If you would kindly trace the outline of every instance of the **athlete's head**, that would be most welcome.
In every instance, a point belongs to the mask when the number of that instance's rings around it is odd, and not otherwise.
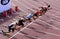
[[[50,5],[47,6],[50,7]]]

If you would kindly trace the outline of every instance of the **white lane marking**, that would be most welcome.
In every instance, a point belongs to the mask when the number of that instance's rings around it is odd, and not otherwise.
[[[10,39],[17,35],[20,31],[22,31],[34,22],[35,20],[32,21],[32,22],[25,27],[23,28],[12,36],[13,37],[8,38]],[[36,20],[37,20],[37,19],[36,18]]]
[[[41,21],[49,25],[50,26],[52,27],[51,28],[58,30],[60,30],[60,29],[52,25],[50,25],[50,24],[46,22],[39,19],[39,21]]]
[[[27,2],[24,0],[22,0],[26,2],[24,3],[26,3],[32,6],[32,7],[36,7],[35,8],[39,9],[39,8],[35,6],[28,2]]]
[[[37,39],[41,39],[43,38],[31,36],[29,36]],[[23,35],[25,34],[19,33],[19,35]],[[30,35],[26,35],[24,36],[28,36]]]
[[[56,36],[60,36],[60,35],[52,33],[51,33],[44,31],[40,31],[47,34]],[[31,30],[33,29],[26,28],[26,29]]]
[[[51,35],[58,36],[60,37],[60,35],[52,33],[47,32],[43,31],[44,32],[47,34]]]
[[[52,15],[53,16],[52,19],[54,17],[59,18],[60,18],[60,17],[55,15],[56,14],[46,13],[46,15]]]
[[[24,7],[33,11],[34,11],[34,10],[30,8],[30,7],[25,4],[25,0],[23,4],[23,2],[18,2],[20,5],[21,3],[23,7],[24,5]],[[16,0],[16,1],[17,1],[18,0]]]

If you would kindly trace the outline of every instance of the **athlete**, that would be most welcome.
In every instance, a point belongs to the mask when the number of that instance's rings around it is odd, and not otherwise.
[[[33,17],[33,13],[29,13],[29,14],[25,16],[25,19],[30,22],[32,21],[31,18]]]
[[[24,18],[21,17],[18,22],[18,25],[22,27],[24,27],[24,23],[23,22],[25,21]]]
[[[9,25],[8,26],[8,31],[11,32],[11,31],[14,32],[17,21],[15,22],[14,22]]]
[[[41,14],[43,14],[47,13],[45,12],[51,9],[49,4],[45,2],[43,2],[47,5],[46,6],[38,7],[42,9],[40,11],[44,12]]]

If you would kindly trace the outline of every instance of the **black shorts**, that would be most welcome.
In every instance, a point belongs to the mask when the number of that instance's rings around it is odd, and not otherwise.
[[[9,26],[9,32],[11,32],[11,29],[13,33],[15,28],[10,28]]]
[[[14,32],[14,29],[16,28],[11,28],[12,32]]]
[[[23,27],[25,25],[23,23],[19,23],[18,25]]]
[[[32,15],[38,17],[38,14],[37,14]]]
[[[27,20],[31,20],[29,17]]]

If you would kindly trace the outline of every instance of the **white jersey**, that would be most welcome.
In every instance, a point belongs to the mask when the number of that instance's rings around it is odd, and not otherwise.
[[[10,28],[14,28],[17,22],[18,24],[18,21],[17,21],[14,22],[9,25],[9,26],[14,25]]]

